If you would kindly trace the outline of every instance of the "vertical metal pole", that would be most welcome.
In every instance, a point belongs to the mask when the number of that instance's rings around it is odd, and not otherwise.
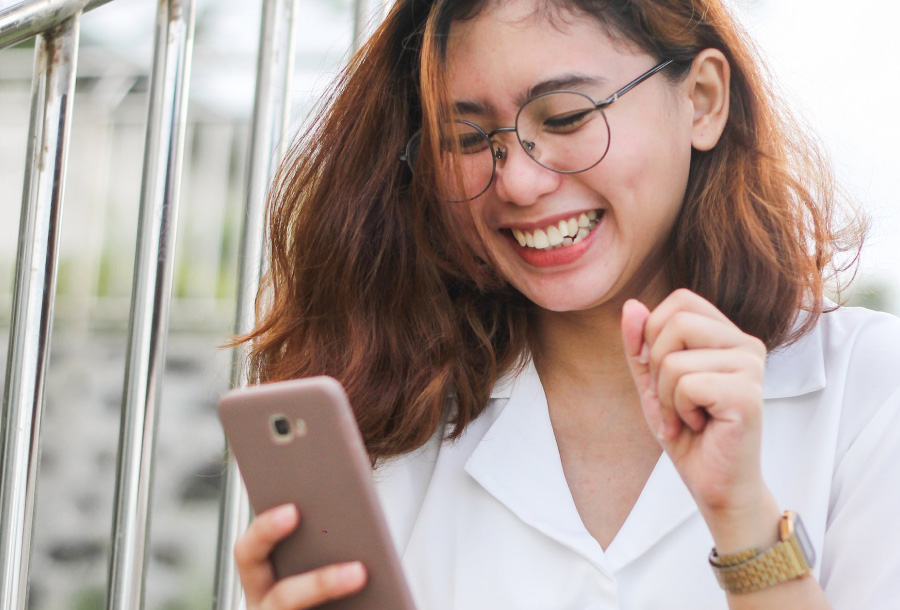
[[[264,0],[258,60],[256,90],[248,171],[246,208],[240,247],[238,293],[235,332],[240,335],[249,332],[255,324],[255,302],[263,267],[265,200],[275,167],[286,151],[288,120],[290,108],[289,97],[299,0]],[[233,544],[246,527],[250,511],[239,473],[233,458],[229,457],[222,500],[215,589],[213,607],[219,610],[235,610],[240,606],[241,590],[232,554]],[[233,384],[237,388],[248,384],[248,372],[245,367],[246,348],[237,348],[234,353]]]
[[[353,21],[352,46],[351,53],[355,53],[362,45],[368,36],[370,29],[372,16],[372,5],[371,0],[353,0]]]
[[[0,608],[7,610],[25,609],[32,537],[44,383],[48,358],[57,273],[59,233],[77,60],[80,13],[76,13],[54,29],[37,37],[32,95],[32,110],[18,248],[5,393],[0,428],[2,447],[0,454]]]
[[[165,355],[165,345],[173,270],[173,259],[187,107],[187,94],[194,27],[194,0],[158,0],[154,61],[151,79],[150,99],[130,322],[130,333],[119,447],[107,607],[111,610],[136,610],[143,607],[143,594],[149,533],[149,510],[156,423]]]

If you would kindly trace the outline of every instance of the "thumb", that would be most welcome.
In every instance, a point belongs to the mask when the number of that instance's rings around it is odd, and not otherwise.
[[[624,348],[628,365],[637,389],[646,420],[652,431],[657,435],[662,425],[662,414],[654,385],[651,378],[649,359],[649,347],[644,338],[644,331],[646,323],[650,315],[649,309],[642,303],[634,299],[629,299],[623,306],[621,322],[621,329]]]
[[[629,367],[639,390],[643,391],[644,387],[640,382],[645,376],[649,384],[649,364],[647,358],[648,347],[644,341],[644,327],[650,315],[649,309],[642,303],[634,299],[629,299],[623,306],[621,322],[621,329],[624,348]]]

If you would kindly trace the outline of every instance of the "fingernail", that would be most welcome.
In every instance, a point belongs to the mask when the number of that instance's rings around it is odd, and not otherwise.
[[[363,565],[359,562],[352,562],[354,563],[343,564],[339,569],[339,577],[343,584],[349,586],[354,586],[363,582],[366,573]]]
[[[295,522],[297,513],[296,507],[292,504],[286,504],[275,509],[272,515],[272,518],[276,525],[282,527],[289,527]]]
[[[644,365],[648,364],[649,360],[649,347],[647,343],[643,343],[641,351],[638,357],[638,362]]]

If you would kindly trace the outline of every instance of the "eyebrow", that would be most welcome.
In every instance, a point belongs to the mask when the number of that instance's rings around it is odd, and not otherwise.
[[[579,74],[567,74],[554,78],[548,79],[534,85],[522,94],[518,95],[515,100],[517,105],[521,106],[529,100],[542,94],[552,91],[564,89],[577,89],[609,82],[606,78]],[[493,107],[485,102],[473,100],[460,100],[453,103],[453,109],[456,114],[465,115],[487,116],[493,113]]]
[[[607,82],[606,78],[579,74],[567,74],[559,77],[545,80],[538,83],[527,90],[524,94],[517,97],[516,101],[518,105],[522,105],[531,99],[545,93],[552,91],[566,89],[576,89],[596,85]]]

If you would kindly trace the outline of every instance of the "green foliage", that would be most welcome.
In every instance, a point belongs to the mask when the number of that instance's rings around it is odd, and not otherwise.
[[[104,590],[97,588],[89,588],[83,590],[76,595],[73,601],[72,610],[103,610],[105,606],[106,595]]]

